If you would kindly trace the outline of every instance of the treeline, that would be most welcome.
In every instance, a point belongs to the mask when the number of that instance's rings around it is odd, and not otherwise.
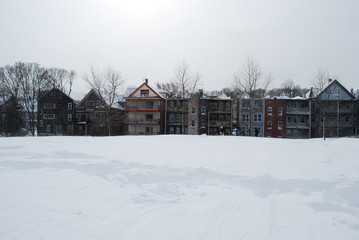
[[[14,135],[20,132],[21,126],[25,126],[31,135],[35,136],[36,124],[36,117],[37,105],[40,92],[49,90],[55,87],[70,95],[76,74],[74,71],[60,68],[45,68],[36,63],[31,63],[17,62],[13,65],[7,65],[3,67],[0,67],[0,97],[2,117],[1,126],[1,133],[7,136]],[[22,123],[21,121],[26,121],[26,123]],[[25,114],[25,116],[21,116],[21,114]]]
[[[26,128],[34,137],[36,130],[36,115],[38,98],[41,92],[49,90],[53,88],[57,88],[70,96],[76,75],[74,71],[61,68],[46,68],[36,63],[17,62],[13,65],[7,65],[0,68],[0,111],[8,117],[1,118],[0,134],[7,135],[16,135],[20,130],[20,117],[15,118],[17,112],[21,111],[25,116],[27,125]],[[279,88],[269,89],[274,77],[269,73],[265,73],[258,63],[253,59],[247,58],[234,74],[232,86],[218,91],[205,92],[206,95],[213,96],[217,96],[223,94],[233,98],[244,97],[249,99],[279,96],[287,96],[289,97],[304,96],[309,89],[303,88],[290,79],[283,82]],[[101,70],[95,67],[91,66],[88,72],[80,77],[87,82],[91,88],[95,89],[107,105],[108,112],[107,117],[109,119],[111,108],[117,104],[119,96],[124,88],[124,79],[119,71],[111,67]],[[168,97],[190,98],[198,92],[201,78],[200,73],[192,71],[186,62],[182,62],[175,68],[172,76],[169,76],[171,80],[166,83],[156,83],[157,87],[167,92]],[[335,79],[336,75],[331,75],[326,71],[318,70],[312,85],[320,90],[327,86],[329,79]]]

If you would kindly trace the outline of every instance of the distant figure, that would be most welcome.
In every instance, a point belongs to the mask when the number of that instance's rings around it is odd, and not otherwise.
[[[224,135],[224,130],[222,126],[221,125],[219,131],[220,135]]]
[[[259,131],[259,129],[257,128],[255,128],[255,137],[258,137]]]

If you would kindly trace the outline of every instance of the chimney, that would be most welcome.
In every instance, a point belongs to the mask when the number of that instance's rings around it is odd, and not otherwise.
[[[145,82],[147,85],[148,83],[148,79],[146,77]]]

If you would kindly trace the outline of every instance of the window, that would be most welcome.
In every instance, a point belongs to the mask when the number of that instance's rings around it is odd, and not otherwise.
[[[170,122],[174,122],[175,118],[175,115],[174,114],[170,114],[169,116],[169,120]]]
[[[174,134],[174,127],[170,127],[170,134]]]
[[[272,129],[272,121],[268,121],[267,124],[267,129]]]
[[[292,117],[291,116],[287,116],[287,122],[292,122]]]
[[[196,112],[196,108],[194,107],[192,107],[192,114],[195,114]]]
[[[72,103],[68,103],[68,110],[72,110],[73,106]]]
[[[140,96],[143,97],[149,97],[149,90],[147,89],[143,89],[141,90],[140,91]]]
[[[56,125],[56,132],[59,133],[62,131],[62,126],[60,125]]]
[[[92,101],[87,101],[86,104],[86,109],[93,109],[94,107],[94,102]]]
[[[55,119],[55,114],[43,114],[43,119]]]
[[[207,108],[203,107],[201,109],[201,114],[204,115],[206,114],[206,109]]]
[[[283,114],[283,108],[282,107],[278,107],[278,116],[282,116]]]
[[[339,94],[340,93],[339,89],[332,89],[328,91],[330,92],[328,93],[333,94]]]
[[[51,125],[47,125],[46,128],[46,132],[49,133],[51,132]]]
[[[101,108],[101,101],[99,100],[97,100],[96,104],[96,108]]]
[[[268,115],[272,115],[272,107],[268,107]]]
[[[153,105],[154,105],[153,101],[147,101],[146,103],[147,109],[153,109]]]
[[[73,128],[72,129],[72,125],[67,125],[67,132],[72,132]]]
[[[146,120],[149,121],[153,121],[153,114],[146,114]]]
[[[60,93],[58,93],[58,99],[62,99],[62,94]]]
[[[153,127],[146,127],[146,134],[153,134]]]
[[[305,117],[304,116],[300,116],[300,123],[305,123]]]
[[[54,103],[44,103],[44,109],[55,109],[56,108],[56,104]]]
[[[278,121],[278,130],[282,130],[283,126],[283,122],[282,121]]]
[[[197,126],[196,125],[195,120],[192,120],[191,125],[193,127]]]
[[[72,121],[72,114],[68,114],[68,121]]]
[[[262,117],[261,114],[254,114],[253,116],[254,122],[261,122],[262,121]]]
[[[298,108],[298,104],[299,103],[295,102],[293,104],[294,109],[297,109]]]
[[[242,121],[247,122],[249,121],[249,114],[245,113],[247,114],[242,114]]]

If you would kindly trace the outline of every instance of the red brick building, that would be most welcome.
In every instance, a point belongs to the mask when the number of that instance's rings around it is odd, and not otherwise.
[[[265,99],[264,118],[264,136],[267,137],[273,137],[277,138],[286,137],[286,102],[288,102],[284,99],[272,98],[274,99]]]

